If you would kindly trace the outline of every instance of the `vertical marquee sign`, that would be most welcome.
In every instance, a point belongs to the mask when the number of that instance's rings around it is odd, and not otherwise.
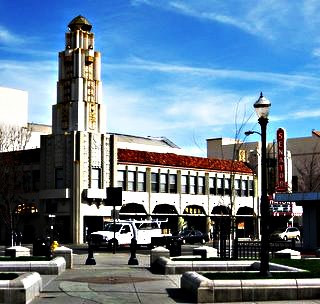
[[[286,136],[285,131],[282,127],[277,130],[277,186],[276,190],[279,192],[287,192],[288,188],[288,185],[286,179]]]

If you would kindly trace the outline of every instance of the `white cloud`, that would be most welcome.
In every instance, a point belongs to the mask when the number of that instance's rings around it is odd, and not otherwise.
[[[152,91],[147,91],[127,89],[123,87],[110,86],[106,86],[104,90],[104,99],[107,105],[108,128],[117,133],[120,128],[124,132],[132,133],[132,129],[140,135],[145,135],[166,136],[175,132],[179,129],[183,130],[192,134],[193,130],[200,126],[204,128],[220,128],[227,125],[234,125],[236,114],[240,124],[243,116],[248,114],[245,112],[247,100],[254,100],[252,96],[249,96],[240,101],[239,112],[235,114],[236,104],[240,98],[235,94],[219,92],[219,91],[194,88],[188,88],[188,90],[183,86],[174,85],[163,88],[164,97],[156,94]]]
[[[294,112],[292,114],[292,118],[297,119],[304,119],[309,118],[320,117],[320,110],[316,109],[311,109],[309,110],[300,111]]]
[[[24,40],[24,39],[18,35],[16,35],[10,32],[9,30],[2,26],[0,26],[0,43],[5,44],[19,44],[25,41]]]
[[[129,63],[111,64],[105,64],[106,69],[144,70],[143,71],[179,74],[183,77],[197,76],[200,77],[207,77],[225,79],[233,79],[251,81],[258,81],[276,84],[289,87],[299,87],[313,89],[319,88],[320,84],[320,79],[311,75],[287,74],[258,71],[250,71],[226,69],[214,69],[175,64],[165,63],[143,60],[136,58]]]
[[[310,38],[316,39],[319,26],[320,21],[318,17],[318,13],[320,9],[320,4],[318,0],[305,0],[301,1],[285,0],[281,1],[277,0],[268,0],[250,1],[246,0],[226,1],[207,1],[191,0],[187,1],[181,0],[165,0],[161,1],[155,0],[137,0],[133,3],[153,6],[163,10],[169,10],[181,14],[209,22],[217,22],[226,25],[232,26],[242,31],[263,39],[277,41],[285,39],[289,43],[293,44],[304,41],[311,43]],[[312,30],[314,35],[305,35]]]
[[[314,50],[313,48],[312,55],[316,57],[320,57],[320,48],[315,48]]]

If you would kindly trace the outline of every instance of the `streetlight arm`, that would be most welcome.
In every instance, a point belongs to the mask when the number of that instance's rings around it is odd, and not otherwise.
[[[257,134],[261,136],[262,134],[259,132],[253,130],[249,130],[243,133],[247,136],[254,134]]]

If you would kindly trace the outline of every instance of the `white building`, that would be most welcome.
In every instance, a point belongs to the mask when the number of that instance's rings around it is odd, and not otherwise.
[[[0,87],[0,105],[1,109],[0,114],[0,120],[1,124],[8,125],[12,125],[22,127],[26,127],[28,123],[28,94],[26,91],[14,89],[12,88]]]

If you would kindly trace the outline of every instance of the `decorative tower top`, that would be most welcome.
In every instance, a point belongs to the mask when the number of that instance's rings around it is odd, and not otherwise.
[[[92,26],[88,20],[83,16],[79,15],[72,20],[68,25],[69,30],[65,36],[65,50],[59,53],[59,77],[57,85],[57,104],[53,106],[53,120],[52,125],[54,134],[61,134],[66,132],[79,131],[83,131],[97,133],[105,133],[105,111],[104,106],[101,102],[102,98],[101,67],[101,62],[100,53],[94,50],[94,33],[91,32]]]
[[[68,26],[71,32],[72,31],[73,31],[81,29],[81,30],[90,32],[92,27],[92,26],[88,20],[84,17],[80,15],[76,17],[69,23],[69,25]]]

